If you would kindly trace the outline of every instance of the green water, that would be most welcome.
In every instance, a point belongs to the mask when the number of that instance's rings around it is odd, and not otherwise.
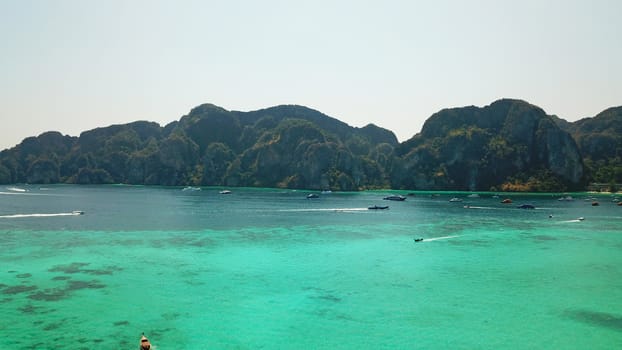
[[[575,201],[563,202],[553,195],[513,195],[514,204],[505,205],[488,193],[474,199],[458,194],[465,202],[449,203],[454,194],[415,193],[402,202],[383,201],[388,192],[341,193],[323,194],[317,199],[306,199],[307,191],[232,188],[233,194],[221,195],[216,188],[193,192],[179,189],[119,186],[80,187],[76,186],[21,187],[29,191],[0,190],[0,349],[137,349],[140,333],[145,332],[156,349],[612,349],[622,347],[622,210],[608,194],[595,197],[602,205],[593,207],[585,194],[573,194]],[[522,202],[536,205],[535,211],[515,208]],[[390,205],[389,210],[366,210],[371,205]],[[85,215],[69,215],[74,210],[83,210]]]

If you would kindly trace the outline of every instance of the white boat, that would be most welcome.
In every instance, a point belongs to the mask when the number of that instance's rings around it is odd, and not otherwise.
[[[201,191],[201,188],[199,187],[187,186],[182,189],[182,191]]]
[[[450,199],[449,202],[462,202],[463,200],[457,197],[454,197]]]
[[[218,193],[222,194],[229,194],[233,193],[229,190],[223,190]]]

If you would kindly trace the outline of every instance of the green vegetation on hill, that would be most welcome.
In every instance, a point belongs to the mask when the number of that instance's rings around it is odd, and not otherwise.
[[[523,101],[504,99],[482,108],[472,107],[445,109],[431,116],[424,125],[421,133],[397,147],[396,152],[397,159],[392,180],[392,186],[414,189],[498,190],[519,191],[563,191],[581,186],[583,182],[583,164],[577,147],[570,135],[557,127],[553,120],[539,108]]]
[[[622,183],[622,107],[614,107],[606,110],[591,118],[585,118],[573,123],[569,123],[559,119],[557,121],[559,125],[571,134],[576,141],[584,160],[587,172],[591,182],[606,184],[618,184]]]
[[[83,184],[116,183],[160,185],[211,185],[310,188],[344,190],[389,187],[389,175],[385,170],[398,143],[394,133],[373,125],[362,128],[355,128],[314,110],[299,106],[280,106],[253,112],[231,112],[210,104],[204,104],[195,108],[187,115],[163,128],[155,123],[141,121],[122,125],[115,125],[83,132],[77,139],[54,132],[26,139],[18,147],[0,152],[0,183],[50,183],[63,182]]]
[[[420,133],[400,144],[391,131],[370,124],[362,128],[356,128],[309,108],[292,105],[280,106],[249,112],[228,111],[211,103],[197,106],[179,120],[162,127],[156,123],[141,121],[84,131],[79,137],[64,136],[56,131],[25,139],[16,147],[0,152],[0,183],[68,183],[89,184],[112,183],[163,185],[259,186],[266,187],[347,190],[382,188],[429,190],[560,191],[584,189],[588,182],[622,183],[622,107],[608,109],[595,117],[571,123],[545,113],[542,109],[520,100],[503,99],[481,108],[475,106],[441,110],[426,121]]]

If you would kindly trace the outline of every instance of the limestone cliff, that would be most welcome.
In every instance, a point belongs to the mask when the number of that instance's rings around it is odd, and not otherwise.
[[[547,187],[571,188],[580,186],[584,175],[581,155],[572,137],[558,127],[552,119],[540,108],[519,100],[503,99],[483,108],[469,107],[446,109],[435,114],[426,121],[421,132],[402,144],[396,151],[397,159],[392,181],[394,187],[431,189],[487,190],[491,189],[538,190]],[[513,184],[521,188],[512,188]]]

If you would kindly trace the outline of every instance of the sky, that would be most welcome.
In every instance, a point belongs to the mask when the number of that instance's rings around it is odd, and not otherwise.
[[[609,107],[622,105],[622,0],[520,0],[355,1],[323,0],[202,1],[112,0],[0,0],[0,150],[14,146],[26,138],[51,130],[74,136],[90,129],[140,120],[156,121],[163,126],[182,117],[198,104],[211,103],[229,110],[248,111],[284,104],[305,105],[358,128],[371,123],[393,131],[401,142],[419,133],[426,119],[443,108],[487,105],[500,98],[522,99],[569,121],[594,116]]]

